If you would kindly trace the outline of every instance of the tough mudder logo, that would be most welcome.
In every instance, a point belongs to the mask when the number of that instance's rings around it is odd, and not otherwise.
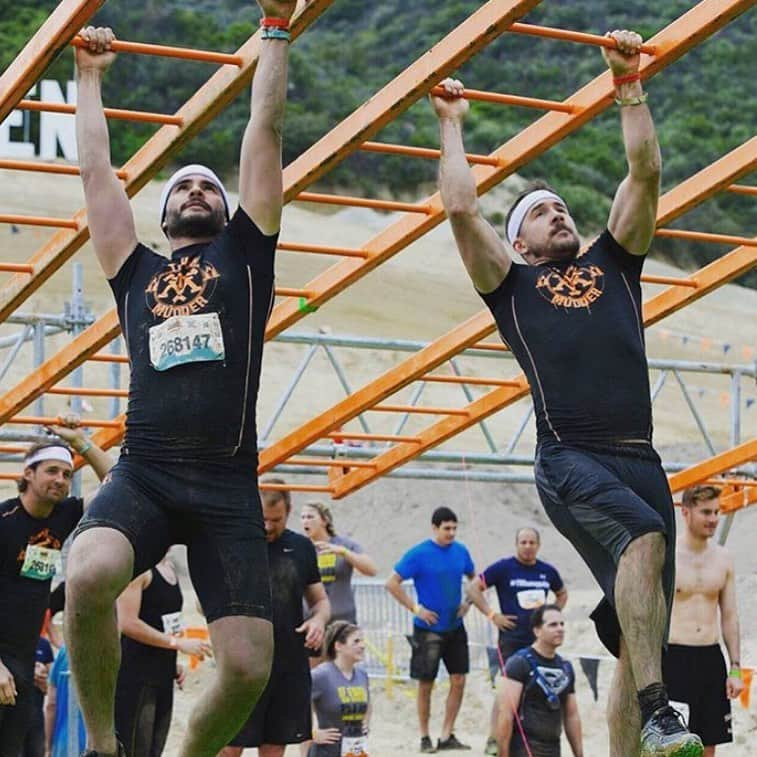
[[[603,294],[604,275],[602,269],[592,264],[587,266],[579,266],[571,265],[563,272],[556,269],[550,269],[537,278],[536,286],[540,294],[554,306],[566,308],[587,308]]]
[[[205,262],[199,256],[182,258],[177,262],[171,261],[163,271],[153,277],[146,290],[147,305],[155,317],[166,319],[175,316],[184,316],[196,313],[204,309],[213,295],[217,279],[221,276],[212,264]]]

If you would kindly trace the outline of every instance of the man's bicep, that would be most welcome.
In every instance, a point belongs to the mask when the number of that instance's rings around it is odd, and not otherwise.
[[[502,282],[509,272],[512,262],[506,250],[503,242],[494,229],[479,213],[450,216],[450,221],[461,258],[476,289],[485,294],[494,291]]]
[[[83,178],[88,222],[92,242],[99,262],[107,278],[113,278],[133,250],[137,243],[135,224],[133,214],[128,197],[120,182],[108,166],[106,170],[100,171]]]
[[[655,181],[644,181],[628,176],[621,182],[614,198],[608,221],[608,229],[617,242],[630,254],[639,256],[646,254],[653,238],[656,225],[659,194],[659,182]]]

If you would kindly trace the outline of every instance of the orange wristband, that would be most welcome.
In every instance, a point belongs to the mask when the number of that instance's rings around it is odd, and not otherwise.
[[[613,77],[613,83],[616,87],[623,84],[641,80],[641,75],[637,72],[619,77]]]
[[[289,29],[289,20],[287,19],[272,17],[265,17],[261,19],[260,26],[266,28],[277,28],[288,31]]]

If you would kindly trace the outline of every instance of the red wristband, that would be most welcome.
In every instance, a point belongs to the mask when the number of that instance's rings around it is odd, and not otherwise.
[[[277,28],[289,31],[289,21],[288,19],[272,17],[263,17],[260,22],[260,26],[264,28]]]
[[[613,77],[613,84],[616,86],[623,84],[641,80],[641,75],[637,72],[619,77]]]

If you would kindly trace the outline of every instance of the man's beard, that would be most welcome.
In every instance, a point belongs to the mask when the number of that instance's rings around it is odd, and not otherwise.
[[[534,258],[545,258],[555,260],[569,260],[576,257],[580,249],[580,241],[576,235],[568,229],[564,229],[570,233],[570,237],[561,237],[553,236],[541,249],[531,248],[528,250]]]
[[[166,216],[166,233],[169,238],[195,238],[199,239],[217,236],[223,229],[225,225],[225,215],[223,210],[219,209],[207,214],[191,214],[184,216],[179,212],[175,212]]]

